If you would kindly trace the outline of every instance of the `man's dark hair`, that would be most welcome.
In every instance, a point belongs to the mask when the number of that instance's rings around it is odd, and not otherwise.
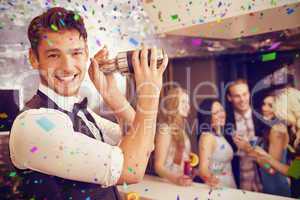
[[[34,18],[31,22],[28,29],[28,37],[30,41],[31,45],[31,47],[38,57],[37,51],[38,45],[41,39],[42,33],[45,31],[54,31],[54,32],[65,29],[73,29],[77,30],[84,39],[87,40],[87,33],[85,28],[83,19],[80,15],[73,11],[67,10],[61,7],[56,7],[52,8],[47,10],[47,11],[40,15]]]

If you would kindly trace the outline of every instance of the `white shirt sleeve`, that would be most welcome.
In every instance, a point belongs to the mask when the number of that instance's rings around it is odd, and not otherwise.
[[[12,163],[19,169],[29,169],[43,173],[56,176],[67,179],[91,183],[99,184],[106,187],[116,184],[121,174],[124,160],[123,154],[120,148],[116,146],[112,146],[103,142],[89,137],[81,133],[74,131],[72,123],[69,117],[65,114],[57,110],[40,108],[42,109],[34,109],[26,111],[19,115],[16,119],[11,130],[9,145]]]

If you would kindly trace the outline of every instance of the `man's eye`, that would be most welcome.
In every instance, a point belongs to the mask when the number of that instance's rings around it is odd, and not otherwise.
[[[52,54],[48,55],[48,58],[58,58],[60,56],[57,54]]]
[[[73,54],[74,56],[79,55],[83,54],[81,53],[83,52],[74,52]]]

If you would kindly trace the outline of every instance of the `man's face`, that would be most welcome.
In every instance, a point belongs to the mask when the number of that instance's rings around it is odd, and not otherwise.
[[[42,83],[46,85],[52,89],[57,93],[63,96],[72,96],[77,94],[79,90],[81,83],[84,78],[86,70],[86,65],[88,57],[88,51],[87,47],[86,42],[83,37],[79,37],[80,33],[76,30],[63,30],[58,32],[48,31],[43,33],[38,46],[38,58],[31,49],[30,54],[30,60],[33,67],[39,70],[41,78]]]
[[[241,113],[244,113],[250,109],[250,94],[249,89],[247,84],[241,83],[242,84],[238,84],[231,86],[230,91],[229,89],[228,99],[232,104],[235,110]]]

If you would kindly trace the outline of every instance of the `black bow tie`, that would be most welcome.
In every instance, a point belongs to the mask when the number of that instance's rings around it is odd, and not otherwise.
[[[81,102],[77,103],[75,103],[73,108],[72,113],[73,113],[76,115],[81,109],[83,112],[87,110],[88,100],[86,96]]]

